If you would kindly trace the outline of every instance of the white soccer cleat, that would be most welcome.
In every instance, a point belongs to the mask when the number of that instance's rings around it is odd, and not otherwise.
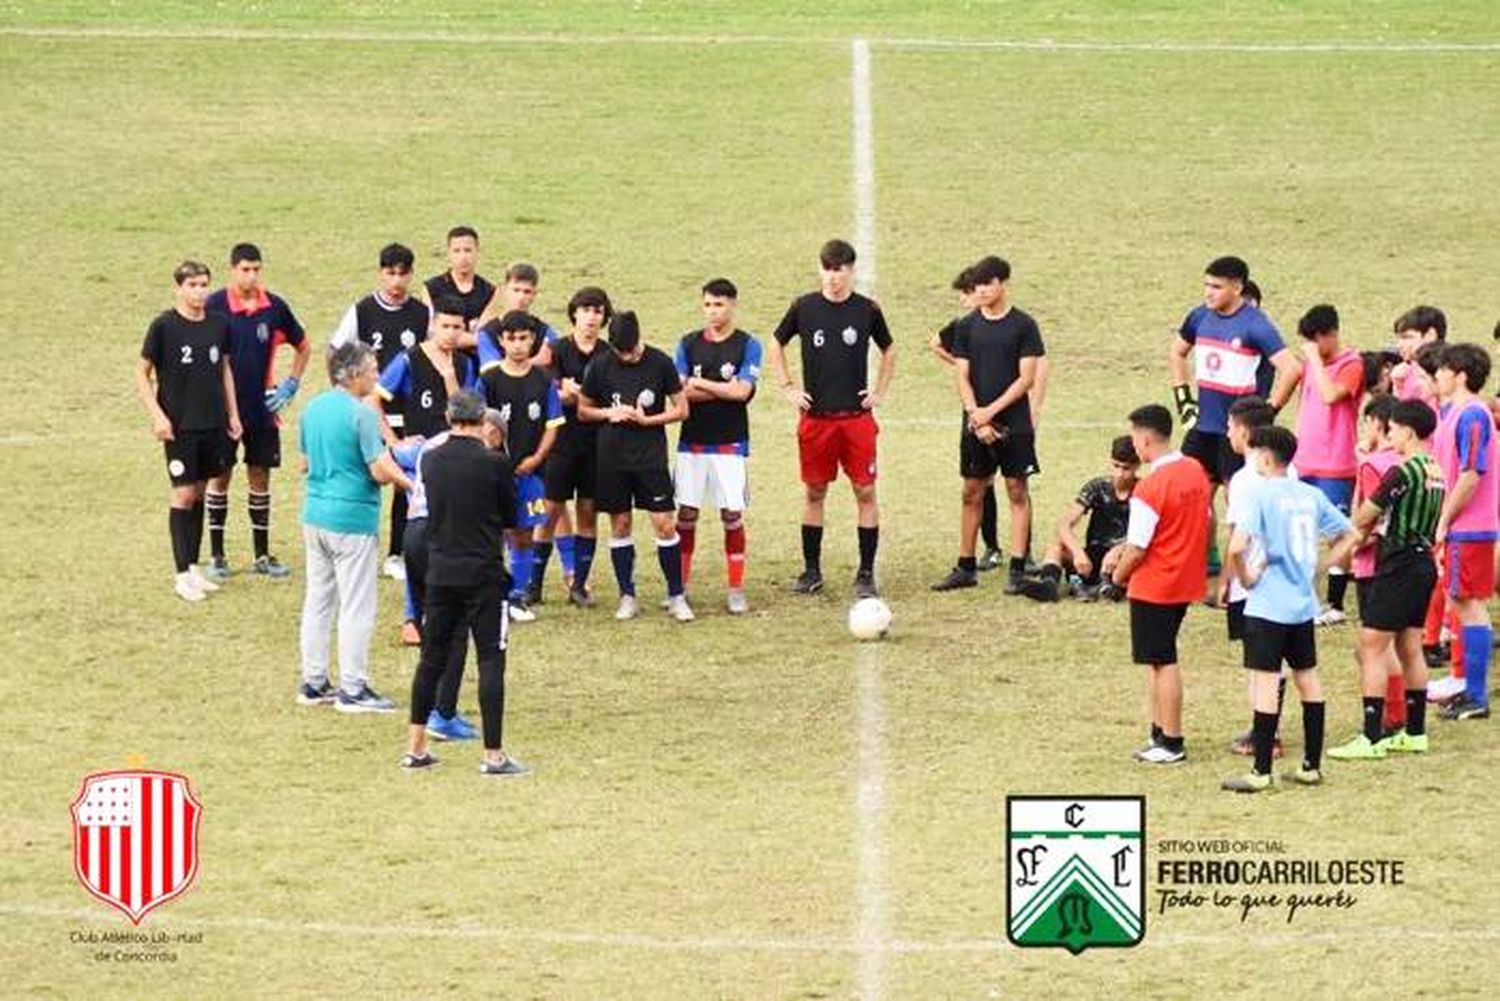
[[[182,599],[189,602],[200,602],[206,599],[206,594],[197,584],[190,571],[175,575],[174,592]]]
[[[527,623],[535,621],[537,617],[536,612],[531,609],[526,605],[518,602],[508,603],[509,617],[512,622],[523,623]]]
[[[632,595],[621,595],[615,616],[616,620],[625,621],[636,618],[638,614],[638,608],[636,598]]]
[[[1445,702],[1454,698],[1465,690],[1465,680],[1451,675],[1430,680],[1427,689],[1427,698],[1429,702]]]
[[[390,555],[384,561],[382,571],[386,577],[399,581],[406,581],[406,570],[403,557],[398,555]]]
[[[695,615],[684,595],[679,595],[670,599],[667,611],[670,616],[677,621],[684,623],[694,621]]]
[[[197,588],[205,594],[213,593],[220,590],[220,585],[214,582],[204,575],[200,566],[191,565],[188,572]]]
[[[1315,625],[1321,627],[1341,624],[1347,621],[1347,616],[1343,610],[1331,607],[1326,607],[1314,619]]]
[[[746,595],[742,589],[730,589],[727,595],[727,610],[732,615],[743,615],[749,612],[750,608]]]

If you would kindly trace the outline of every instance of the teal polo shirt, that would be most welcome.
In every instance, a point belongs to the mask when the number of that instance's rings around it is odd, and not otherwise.
[[[304,410],[299,427],[299,446],[309,465],[302,516],[304,524],[336,533],[378,535],[381,505],[380,488],[367,468],[384,450],[377,413],[345,390],[337,388],[323,392],[312,400]]]

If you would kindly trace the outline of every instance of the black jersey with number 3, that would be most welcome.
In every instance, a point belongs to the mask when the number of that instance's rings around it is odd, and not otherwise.
[[[394,357],[426,339],[429,323],[429,312],[425,304],[410,296],[398,306],[392,307],[372,293],[361,300],[354,306],[359,339],[375,350],[379,367],[383,371]]]
[[[600,407],[637,406],[648,416],[660,415],[665,409],[668,398],[682,391],[682,384],[675,365],[665,352],[646,345],[639,361],[629,364],[622,361],[609,349],[597,354],[586,370],[581,392]],[[601,458],[607,453],[615,467],[621,469],[666,469],[668,460],[666,428],[659,426],[647,427],[625,423],[618,424],[598,423],[598,447]]]
[[[221,364],[227,364],[229,348],[228,323],[221,314],[210,313],[200,320],[190,320],[173,309],[159,315],[149,326],[141,350],[141,357],[151,363],[157,383],[157,401],[170,420],[174,431],[213,430],[228,426]]]
[[[812,398],[810,410],[813,414],[849,413],[862,410],[863,393],[868,387],[868,348],[871,340],[883,351],[889,349],[892,338],[880,307],[872,300],[855,292],[842,302],[831,302],[818,291],[801,296],[792,303],[772,336],[784,346],[794,337],[801,337],[801,355],[804,389]]]

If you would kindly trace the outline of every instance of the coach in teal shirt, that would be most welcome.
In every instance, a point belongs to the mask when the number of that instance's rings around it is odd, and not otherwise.
[[[302,415],[298,440],[308,470],[302,521],[306,551],[306,589],[301,625],[302,683],[296,699],[304,706],[331,703],[342,712],[392,712],[395,705],[369,686],[368,651],[376,620],[376,592],[381,484],[393,484],[409,490],[410,483],[383,446],[377,413],[362,401],[373,391],[378,369],[374,354],[369,347],[358,341],[341,345],[329,353],[328,370],[333,387],[311,401]],[[329,655],[335,614],[339,636],[339,688],[335,690],[329,680]]]

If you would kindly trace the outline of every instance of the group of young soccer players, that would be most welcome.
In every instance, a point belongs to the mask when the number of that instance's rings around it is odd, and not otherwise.
[[[1010,264],[990,255],[954,280],[966,311],[932,338],[931,350],[953,368],[962,417],[958,455],[962,492],[958,562],[933,591],[977,587],[979,572],[1001,565],[994,477],[1003,479],[1011,538],[1005,591],[1041,601],[1130,598],[1133,659],[1148,666],[1152,740],[1135,757],[1166,765],[1186,759],[1176,636],[1189,605],[1221,604],[1250,671],[1251,728],[1234,743],[1255,765],[1225,787],[1253,791],[1270,786],[1286,666],[1303,701],[1305,753],[1293,781],[1320,782],[1324,719],[1313,629],[1342,622],[1348,579],[1358,584],[1364,730],[1327,756],[1359,760],[1426,751],[1425,706],[1430,696],[1458,721],[1488,716],[1489,615],[1500,499],[1491,409],[1477,398],[1489,375],[1489,355],[1476,345],[1448,345],[1442,312],[1422,306],[1398,319],[1391,351],[1363,355],[1342,345],[1335,309],[1318,305],[1301,319],[1302,357],[1289,350],[1264,312],[1244,261],[1221,257],[1206,268],[1203,302],[1185,318],[1169,356],[1182,448],[1173,451],[1174,416],[1159,404],[1138,408],[1109,451],[1110,473],[1084,483],[1034,565],[1029,478],[1039,472],[1036,438],[1049,372],[1037,321],[1009,301]],[[694,620],[687,593],[702,508],[715,506],[722,525],[729,613],[744,614],[750,406],[765,364],[798,416],[804,566],[791,589],[808,595],[822,591],[822,526],[827,490],[841,469],[850,481],[859,518],[855,597],[875,596],[879,528],[875,407],[888,395],[896,349],[879,305],[853,290],[854,248],[834,239],[819,251],[820,288],[791,302],[767,347],[736,324],[737,287],[718,277],[700,287],[703,326],[679,338],[674,357],[642,341],[639,319],[592,285],[571,294],[565,334],[532,315],[538,270],[513,263],[497,286],[477,274],[478,233],[462,225],[447,234],[447,270],[412,289],[414,253],[397,243],[379,252],[377,289],[347,309],[328,347],[363,343],[378,362],[379,382],[365,402],[379,413],[380,436],[403,471],[391,512],[386,574],[407,581],[404,640],[421,644],[428,540],[421,480],[424,457],[447,442],[451,400],[477,393],[512,465],[517,511],[506,533],[510,620],[534,620],[553,553],[559,555],[567,602],[592,608],[598,513],[608,515],[608,551],[619,591],[616,619],[638,617],[632,511],[648,514],[671,618]],[[229,473],[241,443],[249,472],[255,573],[283,579],[290,571],[269,552],[270,471],[281,463],[277,414],[297,395],[311,346],[289,306],[262,285],[259,249],[243,243],[230,252],[231,282],[210,296],[208,268],[188,261],[177,270],[178,304],[151,324],[137,372],[138,389],[168,456],[176,594],[199,602],[233,573],[223,547]],[[460,643],[427,725],[440,738],[475,736],[455,708],[463,653]],[[1456,678],[1426,683],[1447,623]],[[1314,589],[1322,540],[1330,541],[1328,605],[1320,608]],[[284,342],[297,350],[291,376],[274,381],[275,350]],[[1295,434],[1274,421],[1301,386]],[[389,712],[389,699],[350,693],[348,704]],[[1217,486],[1229,488],[1222,534],[1212,514]],[[784,347],[799,339],[801,382],[791,376]],[[199,563],[205,509],[213,543],[210,563]],[[682,423],[672,463],[666,425]]]

